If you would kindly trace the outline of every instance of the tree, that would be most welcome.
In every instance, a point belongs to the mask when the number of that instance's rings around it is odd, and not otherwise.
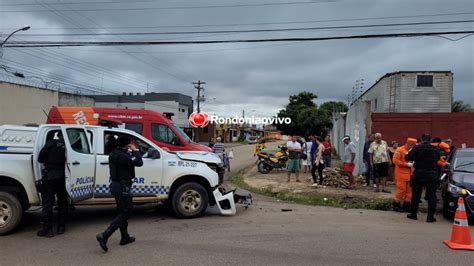
[[[460,101],[454,101],[452,105],[452,112],[474,112],[474,108],[469,104],[464,102],[465,101],[458,100]]]
[[[347,111],[347,107],[344,103],[331,101],[332,102],[323,103],[319,108],[314,101],[318,96],[312,92],[303,91],[296,95],[289,96],[289,102],[286,107],[278,112],[277,117],[281,117],[283,118],[287,117],[291,118],[292,122],[291,124],[276,124],[277,129],[288,135],[304,135],[306,136],[311,134],[323,136],[332,128],[332,110],[338,110]]]
[[[306,136],[311,135],[316,135],[321,136],[326,135],[328,131],[332,128],[331,116],[328,116],[326,111],[316,107],[310,107],[303,110],[298,114],[297,119],[297,123],[301,130],[301,134]]]
[[[347,112],[349,108],[348,108],[346,104],[340,101],[327,101],[329,102],[324,102],[324,103],[320,105],[320,109],[322,109],[332,115],[333,112]]]

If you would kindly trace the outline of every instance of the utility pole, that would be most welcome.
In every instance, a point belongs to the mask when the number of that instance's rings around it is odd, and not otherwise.
[[[203,85],[207,83],[200,80],[196,81],[198,82],[194,82],[192,83],[197,90],[198,90],[197,99],[197,112],[200,113],[201,92],[201,90],[205,89],[200,85]],[[199,142],[199,128],[195,128],[195,132],[194,139],[196,142]]]
[[[191,83],[196,86],[194,87],[198,90],[197,101],[197,112],[200,113],[200,109],[201,95],[201,90],[205,89],[200,85],[203,85],[207,83],[200,80],[199,80],[196,82]]]

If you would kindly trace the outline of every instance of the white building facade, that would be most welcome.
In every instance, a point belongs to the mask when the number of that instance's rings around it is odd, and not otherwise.
[[[121,95],[100,95],[94,96],[95,100],[95,107],[140,108],[156,111],[162,113],[172,113],[175,115],[171,118],[177,126],[181,128],[186,129],[190,127],[188,119],[193,110],[193,101],[192,97],[178,93],[151,93],[139,94],[141,93],[134,94],[130,93],[128,94],[124,93]]]
[[[435,112],[451,112],[453,96],[453,73],[450,71],[402,71],[398,72],[388,73],[382,77],[359,98],[359,101],[370,102],[372,112],[383,112],[412,113]]]

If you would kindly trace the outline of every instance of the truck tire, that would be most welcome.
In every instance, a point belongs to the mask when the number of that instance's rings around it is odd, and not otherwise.
[[[0,191],[0,235],[6,235],[17,227],[21,220],[23,215],[23,208],[19,199],[13,194],[4,191]]]
[[[185,183],[179,186],[173,194],[172,197],[171,205],[174,213],[177,217],[185,219],[200,217],[208,207],[209,196],[205,188],[201,184],[193,182],[188,182],[190,183]]]

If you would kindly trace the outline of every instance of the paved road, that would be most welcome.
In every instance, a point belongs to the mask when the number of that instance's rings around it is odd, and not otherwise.
[[[472,253],[450,250],[442,244],[442,240],[449,238],[451,223],[440,218],[438,223],[428,224],[423,221],[413,221],[406,219],[404,215],[392,212],[357,210],[348,210],[315,206],[308,206],[279,202],[269,198],[257,196],[255,204],[248,209],[239,209],[238,215],[231,217],[208,215],[199,219],[179,220],[168,215],[162,210],[147,206],[136,207],[129,229],[137,238],[137,242],[126,247],[118,246],[119,234],[115,234],[110,241],[108,254],[102,253],[94,238],[95,234],[106,227],[115,214],[113,207],[79,207],[71,215],[66,234],[49,239],[35,237],[39,222],[39,212],[32,212],[27,214],[20,229],[14,234],[0,238],[0,265],[113,265],[151,265],[181,265],[185,264],[206,265],[215,264],[230,265],[364,265],[470,265],[473,259]],[[249,148],[236,148],[235,166],[239,168],[243,165],[238,162],[238,156]]]
[[[444,221],[434,224],[427,224],[422,221],[412,221],[397,213],[389,212],[358,210],[349,210],[288,204],[258,197],[255,205],[245,211],[241,209],[236,217],[206,216],[200,219],[186,220],[178,220],[150,208],[138,207],[130,224],[130,231],[138,238],[137,242],[126,247],[118,246],[119,234],[114,235],[110,241],[108,254],[103,254],[95,241],[94,236],[99,230],[105,228],[114,215],[113,207],[79,207],[72,215],[67,234],[49,239],[34,237],[38,222],[38,213],[28,215],[21,230],[12,235],[0,238],[0,251],[1,265],[73,265],[110,264],[123,265],[127,264],[144,265],[188,264],[205,265],[213,264],[266,265],[273,264],[320,265],[324,264],[357,265],[469,265],[473,255],[466,252],[450,250],[440,242],[449,236],[450,222]],[[281,209],[291,209],[291,212],[282,212]]]
[[[235,158],[231,162],[231,172],[226,172],[225,176],[228,178],[237,173],[244,168],[255,163],[258,158],[253,156],[255,149],[255,145],[250,145],[246,144],[248,145],[243,145],[232,147],[226,150],[232,150]],[[277,146],[283,144],[283,142],[271,142],[267,144],[267,148],[270,152],[276,150]]]

